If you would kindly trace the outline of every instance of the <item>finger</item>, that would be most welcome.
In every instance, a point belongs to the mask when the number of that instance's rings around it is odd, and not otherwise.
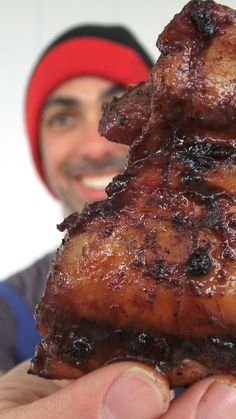
[[[37,400],[47,396],[53,393],[70,382],[67,380],[49,380],[31,375],[28,374],[27,371],[30,365],[30,361],[25,361],[7,373],[0,377],[0,413],[5,409],[10,407],[14,407],[20,405],[30,403]]]
[[[171,402],[171,405],[168,411],[163,417],[163,419],[175,419],[181,417],[181,419],[220,419],[224,418],[231,419],[236,419],[236,378],[229,376],[217,376],[215,377],[205,379],[193,385],[177,398]]]
[[[170,392],[166,381],[163,376],[145,366],[129,362],[131,363],[116,363],[95,371],[79,379],[75,382],[68,385],[52,395],[25,407],[14,410],[14,417],[21,419],[42,419],[52,419],[69,418],[67,419],[84,418],[95,419],[99,418],[108,419],[130,418],[143,419],[157,418],[165,413],[169,405]]]

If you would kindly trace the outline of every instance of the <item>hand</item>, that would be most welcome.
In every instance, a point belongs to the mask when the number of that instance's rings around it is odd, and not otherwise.
[[[33,376],[27,375],[26,371],[28,367],[27,362],[22,364],[9,372],[0,379],[0,418],[7,419],[42,419],[122,419],[178,419],[223,419],[235,419],[236,405],[236,381],[234,377],[221,376],[208,378],[193,385],[180,396],[170,402],[170,393],[166,380],[159,374],[145,365],[127,362],[113,364],[93,372],[75,381],[66,381],[48,380]]]

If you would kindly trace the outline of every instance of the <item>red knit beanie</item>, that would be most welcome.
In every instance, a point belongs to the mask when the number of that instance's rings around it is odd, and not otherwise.
[[[43,171],[39,147],[39,127],[41,111],[44,104],[50,94],[62,83],[74,77],[86,75],[100,76],[119,84],[126,86],[130,83],[135,83],[147,79],[150,67],[153,65],[152,61],[146,52],[130,32],[125,28],[118,26],[81,26],[72,29],[64,33],[52,43],[42,55],[32,73],[27,89],[25,106],[26,126],[31,148],[33,159],[37,170],[42,180],[50,190]]]

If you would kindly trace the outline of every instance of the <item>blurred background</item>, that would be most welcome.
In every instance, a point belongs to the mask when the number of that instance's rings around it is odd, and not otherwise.
[[[32,164],[24,129],[23,103],[26,84],[33,65],[41,52],[51,39],[69,27],[81,23],[119,23],[126,24],[136,35],[148,49],[153,58],[158,58],[158,52],[155,46],[157,36],[175,13],[179,12],[186,2],[185,0],[76,0],[0,0],[0,119],[1,133],[0,140],[1,144],[0,155],[0,194],[1,198],[0,217],[0,280],[4,278],[15,271],[25,267],[39,257],[52,250],[61,242],[62,235],[55,227],[63,218],[57,201],[52,198],[41,183],[36,174]],[[235,8],[235,0],[222,0],[221,3]]]

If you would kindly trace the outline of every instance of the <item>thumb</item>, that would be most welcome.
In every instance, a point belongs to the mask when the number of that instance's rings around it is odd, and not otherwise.
[[[59,419],[66,418],[70,419],[83,418],[96,419],[100,418],[105,419],[116,419],[125,418],[146,419],[157,418],[166,412],[169,406],[170,392],[165,378],[154,370],[144,365],[131,362],[118,362],[110,365],[86,375],[53,394],[45,398],[31,404],[16,412],[19,419],[37,419],[42,418]]]

